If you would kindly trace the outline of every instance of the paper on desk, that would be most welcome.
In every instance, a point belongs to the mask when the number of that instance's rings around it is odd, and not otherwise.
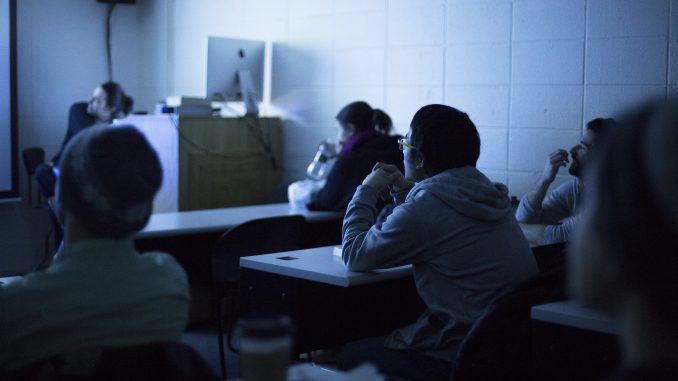
[[[384,377],[378,373],[377,369],[373,365],[365,363],[347,372],[331,370],[309,364],[300,364],[290,367],[288,371],[288,381],[384,381]]]
[[[341,245],[338,245],[333,247],[333,255],[337,257],[342,258],[342,252],[343,250]]]

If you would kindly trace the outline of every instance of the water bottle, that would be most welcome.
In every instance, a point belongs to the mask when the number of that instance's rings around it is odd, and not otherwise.
[[[329,160],[331,156],[328,151],[327,146],[330,142],[321,143],[315,156],[313,160],[309,165],[307,169],[307,178],[314,180],[320,180],[324,179],[328,169],[329,164]]]

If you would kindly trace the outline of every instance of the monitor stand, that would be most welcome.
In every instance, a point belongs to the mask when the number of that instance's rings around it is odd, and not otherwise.
[[[256,98],[256,92],[254,91],[254,87],[252,78],[248,70],[238,70],[238,81],[243,102],[244,102],[246,111],[246,115],[250,115],[257,116],[259,111],[258,104]]]

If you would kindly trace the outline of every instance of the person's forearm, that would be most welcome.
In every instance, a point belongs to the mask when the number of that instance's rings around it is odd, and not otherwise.
[[[526,194],[527,200],[532,207],[536,208],[540,208],[544,200],[547,191],[551,183],[541,177],[533,189]]]

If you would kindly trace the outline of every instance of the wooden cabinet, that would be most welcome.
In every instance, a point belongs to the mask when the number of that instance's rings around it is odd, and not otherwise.
[[[142,131],[158,153],[163,169],[163,184],[154,201],[154,213],[219,208],[263,203],[280,184],[282,177],[281,161],[282,155],[282,124],[279,118],[232,118],[189,116],[151,115],[132,115],[118,123],[134,125]]]

